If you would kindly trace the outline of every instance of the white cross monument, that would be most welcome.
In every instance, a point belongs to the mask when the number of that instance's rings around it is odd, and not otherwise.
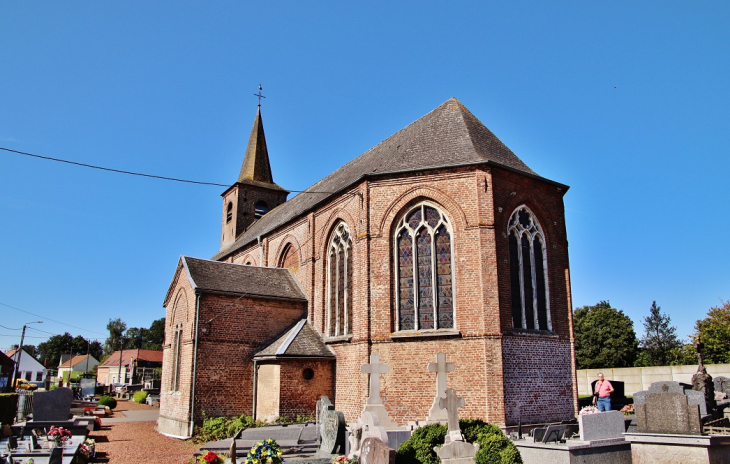
[[[389,366],[380,363],[379,354],[374,353],[370,355],[370,363],[361,365],[361,372],[369,375],[369,395],[362,413],[369,412],[377,416],[379,420],[379,425],[388,429],[397,428],[397,425],[390,419],[384,406],[380,394],[380,375],[389,372]]]
[[[448,418],[447,411],[439,406],[439,399],[446,396],[447,380],[447,373],[455,371],[455,364],[451,362],[446,362],[446,355],[443,353],[438,353],[436,357],[436,362],[432,363],[428,363],[427,367],[430,372],[436,372],[436,394],[427,419],[427,423],[433,423],[438,422],[442,423],[446,422]]]

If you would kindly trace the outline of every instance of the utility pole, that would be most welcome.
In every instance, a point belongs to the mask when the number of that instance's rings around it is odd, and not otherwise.
[[[120,337],[120,348],[119,369],[118,374],[119,384],[123,383],[121,380],[121,373],[123,358],[123,346],[124,344],[123,337],[124,336]]]
[[[18,388],[17,387],[16,383],[17,379],[18,371],[20,364],[23,347],[24,337],[27,325],[34,323],[43,323],[43,321],[34,321],[26,323],[23,327],[20,344],[18,349],[16,361],[16,365],[14,371],[11,386],[12,389]]]

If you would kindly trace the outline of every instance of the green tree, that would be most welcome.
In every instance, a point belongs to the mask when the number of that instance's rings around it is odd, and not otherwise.
[[[730,300],[722,302],[720,306],[712,307],[709,311],[706,318],[696,321],[694,338],[703,344],[702,354],[704,363],[730,363]]]
[[[56,335],[52,336],[45,342],[40,343],[37,348],[39,353],[39,360],[46,368],[54,368],[58,367],[60,360],[62,354],[68,354],[73,353],[74,348],[74,338],[67,332],[62,335]]]
[[[576,309],[573,316],[574,328],[576,361],[578,369],[624,367],[633,366],[638,350],[638,343],[631,319],[621,311],[611,307],[609,301],[602,301],[593,306],[584,306]]]
[[[149,328],[144,348],[149,349],[157,350],[161,350],[164,342],[165,330],[165,318],[163,317],[152,322]]]
[[[677,360],[682,344],[676,334],[676,328],[671,325],[671,320],[669,316],[661,313],[661,307],[654,301],[651,306],[649,316],[645,317],[643,325],[645,330],[644,336],[640,339],[640,353],[634,365],[643,367],[648,366],[666,366],[671,364]]]
[[[120,342],[124,343],[126,342],[123,337],[127,327],[126,323],[119,318],[114,319],[110,319],[106,329],[109,330],[110,336],[105,340],[103,353],[106,358],[116,350],[120,348]]]

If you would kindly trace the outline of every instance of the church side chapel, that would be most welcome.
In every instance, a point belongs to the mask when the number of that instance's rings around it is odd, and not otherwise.
[[[251,415],[261,420],[314,414],[317,400],[325,394],[350,422],[362,412],[369,394],[369,378],[360,369],[375,355],[390,369],[380,377],[380,396],[389,419],[399,425],[426,420],[433,403],[437,377],[429,367],[441,352],[453,366],[446,383],[466,399],[461,417],[479,418],[498,425],[538,423],[574,418],[577,408],[568,253],[563,198],[569,187],[537,175],[456,99],[452,98],[294,197],[273,181],[259,105],[238,180],[223,193],[221,250],[209,260],[181,256],[164,302],[167,319],[158,432],[177,437],[191,437],[194,423],[213,416]]]

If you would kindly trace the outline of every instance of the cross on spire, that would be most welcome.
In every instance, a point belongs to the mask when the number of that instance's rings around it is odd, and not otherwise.
[[[259,83],[259,93],[253,95],[258,97],[258,107],[262,106],[261,105],[261,98],[267,98],[261,94],[262,88],[262,87]]]
[[[369,374],[369,395],[367,399],[367,404],[382,404],[382,400],[380,396],[380,375],[389,372],[389,366],[384,364],[380,364],[379,355],[374,353],[370,355],[370,363],[361,365],[361,372]]]

